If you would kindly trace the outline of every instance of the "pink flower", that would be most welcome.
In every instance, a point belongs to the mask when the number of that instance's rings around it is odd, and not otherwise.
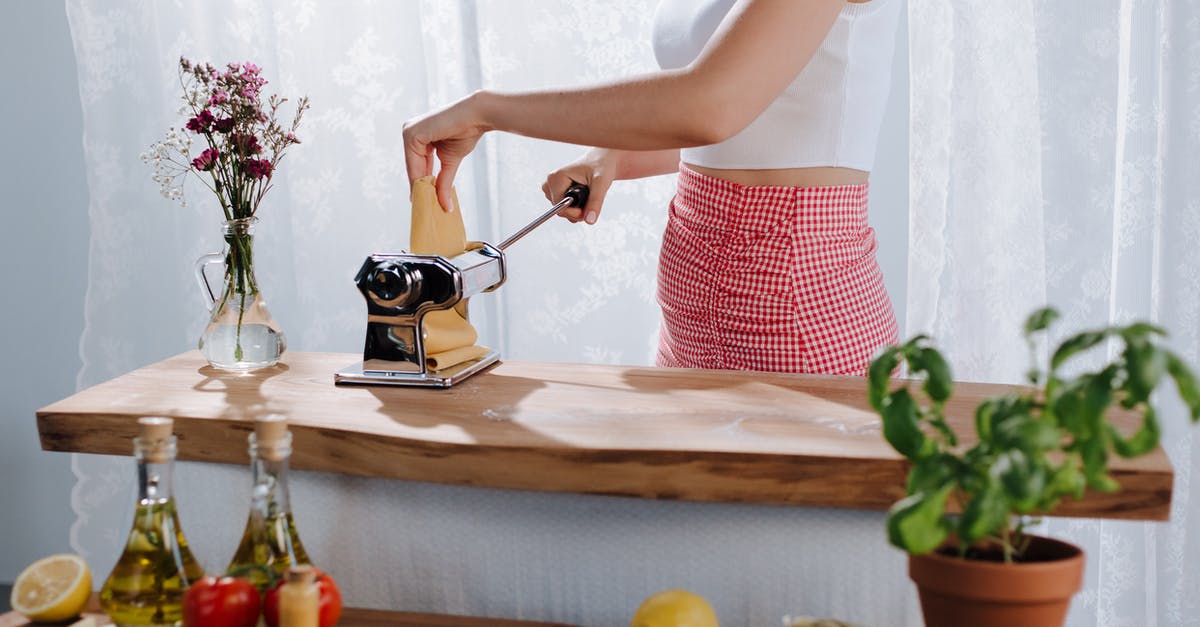
[[[299,139],[292,133],[288,132],[285,138],[289,143],[297,144],[301,143]]]
[[[243,87],[241,91],[241,95],[248,99],[252,99],[257,98],[258,94],[258,87],[252,84],[248,84]]]
[[[255,179],[259,179],[270,176],[272,172],[272,167],[270,162],[265,160],[246,159],[242,165],[243,171],[251,177]]]
[[[219,119],[213,125],[214,130],[221,133],[229,133],[234,127],[234,118],[230,117]]]
[[[250,62],[246,62],[242,64],[242,69],[248,74],[255,75],[262,71],[260,67]]]
[[[187,129],[197,133],[203,133],[207,132],[216,119],[207,108],[191,119],[186,124]]]
[[[209,101],[210,106],[222,104],[226,103],[228,100],[228,93],[219,89],[214,91]]]
[[[218,149],[210,148],[203,151],[200,156],[190,162],[196,169],[202,171],[206,171],[213,170],[220,155]]]
[[[251,134],[239,133],[229,134],[228,143],[232,145],[240,155],[247,156],[257,154],[262,151],[257,137]]]

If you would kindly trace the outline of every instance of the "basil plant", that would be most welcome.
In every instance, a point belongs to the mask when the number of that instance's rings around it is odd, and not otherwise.
[[[1195,375],[1182,359],[1160,344],[1166,332],[1150,324],[1138,323],[1079,333],[1065,340],[1052,352],[1047,369],[1035,365],[1028,374],[1029,388],[983,401],[975,411],[976,444],[966,448],[945,419],[942,409],[954,390],[950,366],[924,334],[882,351],[869,367],[869,401],[881,417],[886,441],[913,464],[907,480],[907,497],[893,505],[886,520],[890,543],[912,554],[932,552],[953,536],[963,557],[971,546],[990,541],[999,544],[1006,561],[1018,560],[1027,542],[1023,530],[1033,516],[1051,512],[1064,497],[1082,498],[1087,489],[1110,492],[1120,487],[1107,472],[1110,453],[1129,458],[1153,451],[1160,439],[1160,424],[1150,397],[1163,378],[1170,376],[1194,423],[1200,418],[1200,392]],[[1065,366],[1082,353],[1110,341],[1120,342],[1120,350],[1102,368],[1071,376],[1062,374]],[[1035,335],[1043,333],[1059,315],[1048,307],[1032,313],[1023,331],[1037,365]],[[1131,435],[1122,434],[1106,417],[1113,404],[1140,414],[1140,426]],[[903,361],[913,379],[892,379],[892,374]],[[959,513],[946,512],[952,502]]]

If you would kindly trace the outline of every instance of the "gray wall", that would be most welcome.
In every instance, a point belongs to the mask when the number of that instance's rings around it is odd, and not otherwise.
[[[0,344],[5,358],[0,363],[0,582],[11,581],[22,567],[41,556],[67,550],[71,522],[70,492],[74,484],[67,455],[40,451],[34,418],[36,409],[72,393],[79,368],[78,343],[83,326],[83,300],[88,268],[87,188],[83,166],[81,117],[74,56],[63,3],[43,0],[8,0],[0,5],[7,15],[0,23],[0,78],[4,96],[0,98],[0,204],[5,222],[0,228],[0,257],[5,294],[0,312]],[[880,239],[879,260],[903,326],[908,230],[908,108],[907,39],[902,28],[897,48],[895,78],[872,182],[872,220]]]
[[[88,269],[87,189],[83,165],[81,116],[75,62],[63,1],[9,0],[0,4],[5,14],[0,23],[0,193],[0,276],[4,291],[0,315],[0,581],[12,581],[23,566],[50,553],[69,551],[69,529],[73,519],[69,495],[74,484],[69,455],[40,451],[34,411],[73,392],[79,366],[78,345],[83,326],[83,301]]]

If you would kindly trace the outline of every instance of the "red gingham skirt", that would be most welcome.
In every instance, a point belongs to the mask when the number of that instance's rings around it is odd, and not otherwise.
[[[809,187],[746,186],[710,177],[681,165],[677,192],[671,203],[658,269],[658,299],[663,316],[656,362],[658,366],[854,375],[864,375],[875,351],[898,340],[897,322],[875,256],[877,243],[867,215],[868,185]]]

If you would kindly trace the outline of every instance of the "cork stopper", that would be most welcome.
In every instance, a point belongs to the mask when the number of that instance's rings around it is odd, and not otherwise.
[[[165,417],[143,417],[138,419],[139,433],[136,444],[141,450],[146,461],[153,463],[165,463],[174,457],[173,419]]]
[[[296,583],[306,585],[311,584],[315,582],[315,573],[311,565],[297,565],[290,567],[286,573],[286,581],[289,583]]]
[[[291,435],[288,430],[287,416],[276,414],[271,414],[256,418],[255,431],[252,443],[257,449],[258,456],[269,461],[281,461],[289,456],[291,452]]]

